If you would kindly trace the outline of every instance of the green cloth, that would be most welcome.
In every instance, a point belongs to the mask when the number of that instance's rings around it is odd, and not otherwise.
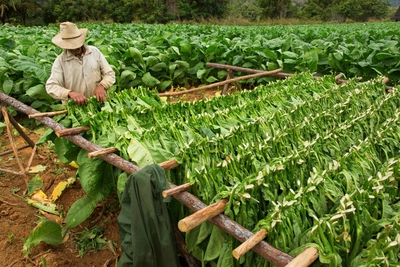
[[[176,243],[173,229],[167,204],[162,196],[162,191],[170,187],[166,179],[165,172],[158,164],[152,164],[145,167],[141,170],[129,176],[126,182],[121,203],[122,207],[118,219],[120,237],[122,250],[122,254],[118,263],[118,267],[175,267],[179,266],[176,248]]]

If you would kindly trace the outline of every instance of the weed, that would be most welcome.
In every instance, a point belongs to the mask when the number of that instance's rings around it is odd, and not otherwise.
[[[77,245],[78,251],[81,258],[87,253],[93,251],[98,251],[107,247],[107,242],[106,238],[102,236],[104,231],[100,226],[96,226],[91,229],[85,229],[85,231],[79,232],[75,234],[79,237],[74,239],[74,241]]]
[[[10,232],[8,232],[8,242],[11,244],[14,242],[15,238],[14,234]]]

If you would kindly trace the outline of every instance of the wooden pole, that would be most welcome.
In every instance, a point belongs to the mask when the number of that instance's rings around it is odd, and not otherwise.
[[[251,249],[257,244],[263,240],[267,235],[266,233],[266,229],[261,229],[261,230],[247,240],[238,247],[232,251],[232,255],[237,259],[238,259],[246,253]]]
[[[69,112],[66,110],[60,110],[62,111],[57,111],[41,113],[37,113],[28,115],[29,118],[46,117],[50,117],[62,114],[65,114]]]
[[[222,214],[220,214],[208,220],[228,234],[240,241],[244,242],[254,234],[228,217]],[[278,267],[283,267],[293,260],[293,257],[275,248],[266,242],[262,241],[251,249],[262,256],[265,260]],[[140,168],[130,162],[123,159],[115,154],[105,154],[98,157],[102,159],[118,168],[130,174],[140,170]],[[194,212],[202,209],[207,206],[195,196],[187,192],[181,192],[172,196]],[[12,106],[21,112],[28,115],[39,112],[34,109],[11,97],[1,92],[0,93],[0,101]],[[90,152],[101,149],[102,148],[90,142],[78,134],[73,136],[65,136],[64,138],[70,141],[84,149]],[[49,117],[41,117],[36,119],[46,126],[50,128],[54,131],[65,129],[61,124],[59,124]],[[170,183],[171,188],[176,187],[176,185]]]
[[[12,149],[10,150],[8,150],[0,153],[0,156],[6,155],[14,152],[13,151]],[[17,148],[17,150],[21,150],[29,147],[31,146],[28,144],[25,145]]]
[[[14,171],[1,168],[0,167],[0,172],[4,172],[9,173],[16,175],[23,176],[25,175],[25,173],[17,172]]]
[[[70,128],[59,130],[55,132],[58,137],[63,137],[71,135],[77,135],[79,134],[87,131],[91,129],[90,128],[89,126],[81,126],[74,128]]]
[[[278,70],[270,71],[266,71],[249,75],[244,76],[235,78],[233,79],[228,79],[224,81],[219,82],[196,88],[185,90],[184,91],[172,92],[160,93],[159,96],[173,96],[185,94],[212,88],[236,81],[242,80],[259,77],[266,76],[271,76],[271,75],[279,72],[283,70],[281,69],[276,69]]]
[[[29,137],[21,128],[17,121],[11,116],[8,116],[9,120],[14,127],[18,132],[24,139],[29,145],[32,149],[35,145],[35,144]]]
[[[18,152],[13,136],[11,129],[9,115],[8,117],[8,112],[5,106],[2,106],[2,113],[5,120],[7,132],[13,151],[15,155],[15,159],[16,159],[21,172],[23,175],[25,172],[24,167],[19,157]]]
[[[179,230],[183,232],[187,232],[193,229],[202,223],[215,216],[221,213],[225,210],[226,204],[228,201],[228,199],[223,199],[219,201],[198,211],[191,215],[183,219],[178,222],[178,226]]]
[[[318,257],[318,251],[316,248],[310,247],[305,250],[294,259],[288,264],[284,267],[307,267],[313,263]]]
[[[34,156],[36,152],[37,148],[36,144],[32,150],[32,152],[28,161],[27,168],[26,166],[25,173],[27,173],[28,172],[31,166],[33,159]]]
[[[89,152],[88,154],[88,158],[92,158],[97,156],[106,154],[113,153],[118,151],[117,148],[113,147],[108,147],[110,148],[105,148],[97,151]]]
[[[258,70],[247,68],[239,67],[231,65],[220,64],[216,63],[212,63],[208,62],[210,63],[206,63],[206,66],[210,68],[226,69],[230,69],[234,71],[236,71],[248,73],[254,73],[252,74],[267,72],[264,70]],[[270,74],[269,76],[280,78],[285,78],[293,76],[294,74],[285,73],[279,72],[283,70],[281,69],[277,69],[277,70]]]
[[[180,185],[170,189],[166,190],[165,189],[162,193],[162,196],[165,198],[169,196],[173,196],[173,195],[187,190],[192,187],[191,186],[190,183],[187,183]]]

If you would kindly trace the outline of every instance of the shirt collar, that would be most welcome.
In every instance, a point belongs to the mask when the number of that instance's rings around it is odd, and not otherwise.
[[[75,55],[74,55],[67,50],[66,49],[64,50],[65,60],[67,60],[68,61],[73,59],[76,58]],[[93,52],[92,51],[92,50],[90,46],[86,45],[84,45],[85,51],[85,55],[87,55]]]

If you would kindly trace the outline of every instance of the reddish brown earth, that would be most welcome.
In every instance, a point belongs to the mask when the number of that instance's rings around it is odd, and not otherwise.
[[[49,266],[53,267],[88,266],[99,267],[116,266],[116,262],[121,253],[120,248],[117,217],[119,212],[119,203],[115,195],[97,207],[94,213],[82,224],[70,230],[65,239],[63,244],[55,246],[42,242],[37,246],[32,248],[28,256],[22,253],[24,243],[23,239],[27,239],[39,220],[40,213],[38,209],[27,204],[22,198],[27,197],[27,183],[35,177],[36,173],[28,173],[24,175],[17,175],[12,173],[0,171],[0,267],[16,267]],[[40,165],[45,166],[45,170],[37,173],[44,182],[41,190],[49,197],[52,193],[54,188],[61,182],[75,175],[76,169],[69,165],[64,165],[58,161],[57,156],[54,152],[54,148],[50,143],[39,146],[31,164],[32,167]],[[78,234],[86,229],[92,229],[95,225],[104,229],[104,233],[101,237],[113,245],[98,251],[86,253],[83,257],[79,256],[76,240]],[[11,141],[5,129],[0,136],[0,153],[7,151],[12,153],[0,156],[0,168],[16,172],[20,171],[16,155],[12,152]],[[74,202],[85,195],[77,179],[75,183],[64,190],[61,195],[55,202],[63,212],[63,219]],[[169,102],[175,102],[179,100],[192,101],[196,99],[213,97],[220,94],[220,90],[215,89],[202,92],[169,98]],[[29,147],[18,151],[18,155],[26,169],[33,150]],[[33,142],[39,141],[40,135],[47,129],[39,128],[32,130],[24,128],[25,131]],[[25,140],[14,131],[13,138],[17,146],[20,147],[26,144]],[[0,121],[5,122],[1,116]],[[234,91],[231,87],[230,92]]]

